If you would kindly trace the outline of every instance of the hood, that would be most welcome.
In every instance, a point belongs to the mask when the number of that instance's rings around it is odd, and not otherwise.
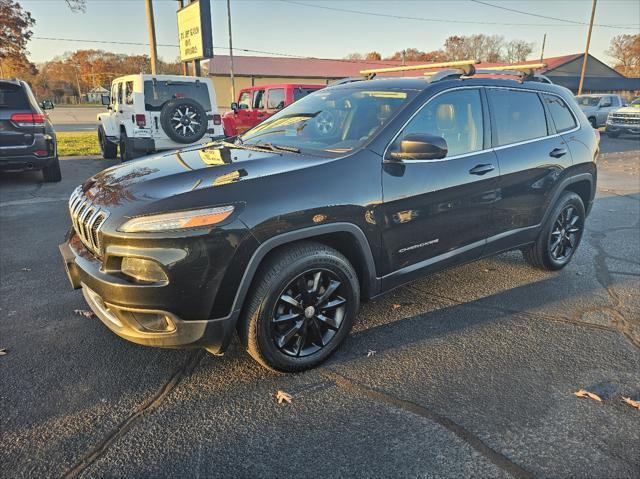
[[[616,110],[615,111],[614,113],[632,114],[635,116],[640,116],[640,107],[634,106],[626,106],[628,107],[623,107]]]
[[[206,145],[199,148],[185,149],[147,157],[109,168],[95,175],[82,185],[82,189],[87,197],[95,204],[112,211],[118,209],[129,210],[135,206],[137,213],[142,213],[139,208],[144,204],[153,204],[165,199],[190,194],[199,196],[199,201],[215,202],[218,197],[216,193],[239,183],[266,176],[280,174],[318,164],[332,159],[290,153],[260,152],[238,149],[230,149],[217,146]]]

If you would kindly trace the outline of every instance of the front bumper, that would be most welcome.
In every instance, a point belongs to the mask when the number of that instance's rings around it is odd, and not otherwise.
[[[608,120],[606,124],[605,132],[621,133],[620,134],[624,133],[640,135],[640,124],[616,123]]]
[[[82,288],[84,296],[89,306],[102,322],[113,332],[122,338],[141,345],[168,348],[205,348],[214,353],[221,353],[225,351],[232,337],[239,312],[233,312],[225,317],[217,319],[184,319],[162,307],[148,307],[148,298],[172,296],[162,289],[167,285],[133,285],[101,270],[101,263],[84,248],[75,235],[71,234],[59,247],[69,279],[74,289]],[[141,307],[134,305],[136,296],[140,298]]]

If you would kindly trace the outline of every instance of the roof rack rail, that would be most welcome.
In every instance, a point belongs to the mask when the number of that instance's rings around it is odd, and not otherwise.
[[[430,82],[439,81],[449,77],[463,77],[468,78],[476,74],[490,74],[495,75],[518,76],[521,81],[529,81],[537,79],[542,82],[548,83],[552,83],[545,75],[536,74],[534,70],[547,67],[546,63],[534,63],[536,64],[516,65],[508,65],[475,69],[473,73],[469,74],[462,70],[458,69],[454,69],[426,72],[422,75],[429,77]]]
[[[462,60],[458,61],[446,62],[427,64],[413,65],[363,70],[359,73],[367,79],[372,79],[379,73],[384,73],[399,72],[441,68],[458,67],[467,75],[472,75],[475,71],[475,64],[480,62],[477,60]]]

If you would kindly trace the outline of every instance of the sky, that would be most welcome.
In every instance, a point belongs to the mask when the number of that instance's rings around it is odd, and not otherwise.
[[[341,58],[352,52],[365,53],[374,50],[386,56],[404,48],[414,47],[427,52],[441,47],[448,36],[479,33],[503,35],[507,39],[519,38],[535,44],[532,58],[539,57],[543,35],[547,34],[545,57],[556,56],[584,51],[588,27],[507,11],[469,0],[231,0],[231,10],[234,53],[238,55],[259,53],[236,51],[236,48],[294,55],[328,58]],[[33,38],[28,45],[31,61],[42,62],[69,51],[92,48],[131,54],[149,53],[144,0],[87,0],[86,13],[72,13],[63,0],[18,0],[23,8],[31,12],[36,21]],[[594,26],[590,53],[606,62],[612,61],[605,53],[613,36],[624,33],[640,33],[640,0],[598,0],[595,23],[617,27]],[[589,23],[592,0],[482,0],[498,6],[571,21]],[[156,24],[157,43],[177,46],[158,46],[158,55],[166,61],[178,58],[176,15],[177,2],[173,0],[153,0]],[[228,36],[226,0],[212,0],[212,22],[215,53],[228,54]],[[139,42],[144,45],[125,45],[83,42],[79,40]],[[334,10],[334,9],[363,11],[370,15]],[[48,40],[43,38],[73,39],[74,41]],[[423,20],[380,16],[417,17]]]

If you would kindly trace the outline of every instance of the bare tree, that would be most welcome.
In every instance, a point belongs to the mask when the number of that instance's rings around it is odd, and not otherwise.
[[[640,75],[640,34],[631,35],[629,34],[622,34],[612,38],[609,48],[606,53],[617,61],[615,66],[616,70],[625,75],[630,76],[635,76]]]
[[[363,59],[363,55],[359,53],[355,52],[356,53],[351,53],[346,55],[344,58],[344,59],[351,60],[361,60]]]
[[[66,3],[72,12],[79,12],[84,13],[86,10],[86,0],[65,0]]]
[[[532,53],[534,44],[525,41],[515,39],[517,40],[512,40],[506,43],[505,50],[505,55],[504,60],[508,63],[514,63],[526,61],[528,56]]]

